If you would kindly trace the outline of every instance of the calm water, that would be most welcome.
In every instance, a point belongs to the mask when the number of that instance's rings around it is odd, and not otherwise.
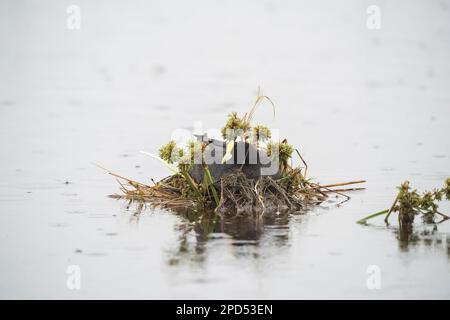
[[[361,217],[388,207],[395,196],[395,186],[408,178],[417,189],[439,187],[450,174],[449,118],[450,114],[450,1],[383,1],[381,30],[366,29],[366,4],[356,1],[282,1],[247,2],[231,1],[160,2],[137,1],[127,6],[109,1],[78,1],[82,19],[80,31],[66,29],[66,4],[49,1],[1,1],[0,11],[0,298],[9,298],[370,298],[450,298],[450,222],[439,224],[436,230],[417,221],[415,241],[407,243],[398,240],[394,223],[388,230],[379,218],[366,228],[355,223]],[[138,150],[154,151],[171,136],[174,129],[192,129],[198,120],[206,128],[221,128],[228,111],[245,112],[251,105],[258,85],[275,101],[277,114],[274,121],[266,105],[259,110],[254,120],[268,123],[301,150],[308,163],[310,174],[323,184],[367,178],[367,190],[351,193],[352,199],[343,206],[320,206],[306,214],[283,217],[266,217],[260,221],[241,220],[202,224],[162,210],[146,210],[138,216],[134,207],[106,196],[120,191],[114,179],[93,165],[97,163],[144,183],[167,176],[166,167],[143,155]],[[81,290],[67,290],[67,266],[78,265],[81,270]],[[366,285],[368,266],[377,265],[381,271],[381,290],[369,290]],[[442,211],[450,214],[450,204],[442,203]]]

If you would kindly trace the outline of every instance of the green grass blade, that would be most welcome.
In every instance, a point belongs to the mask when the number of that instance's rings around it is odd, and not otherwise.
[[[381,211],[370,215],[362,219],[357,221],[358,224],[365,224],[367,220],[371,219],[378,216],[386,214],[389,212],[389,209],[387,209],[382,211]]]
[[[206,178],[208,183],[208,186],[211,191],[213,195],[216,206],[218,206],[220,202],[220,200],[218,196],[217,191],[214,185],[214,181],[213,180],[210,172],[208,168],[209,167],[204,167],[205,175]]]

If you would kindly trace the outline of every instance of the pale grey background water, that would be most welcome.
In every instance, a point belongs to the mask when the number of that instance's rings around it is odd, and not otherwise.
[[[0,298],[370,298],[450,298],[450,221],[439,225],[436,233],[404,248],[396,238],[395,230],[385,229],[380,218],[370,228],[355,224],[356,219],[389,206],[395,194],[395,186],[407,178],[418,188],[438,187],[449,174],[450,61],[450,1],[120,1],[0,1]],[[255,120],[266,121],[300,149],[310,165],[310,173],[323,183],[367,178],[367,190],[353,194],[352,200],[340,208],[318,208],[309,214],[256,227],[259,235],[241,238],[239,232],[213,234],[208,241],[197,237],[194,230],[186,235],[186,251],[178,252],[188,221],[165,211],[147,211],[137,219],[124,203],[105,197],[119,190],[114,180],[90,163],[95,162],[143,182],[168,174],[161,164],[137,152],[142,149],[155,152],[176,128],[191,128],[199,119],[208,127],[221,127],[228,111],[244,112],[250,107],[258,84],[278,105],[275,122],[262,107]],[[72,3],[81,7],[81,30],[66,29],[66,7]],[[66,287],[68,265],[81,266],[81,291],[71,291]],[[381,6],[381,30],[366,29],[367,5]],[[368,265],[381,267],[381,290],[367,290]],[[450,213],[448,202],[441,210]],[[415,230],[424,230],[419,222]]]

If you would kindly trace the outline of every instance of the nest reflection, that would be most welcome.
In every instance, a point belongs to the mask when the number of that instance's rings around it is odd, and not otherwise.
[[[303,212],[272,214],[268,214],[262,215],[256,218],[245,215],[228,217],[214,214],[210,214],[191,212],[181,214],[182,218],[176,228],[179,235],[179,240],[176,247],[172,248],[168,253],[169,257],[168,262],[169,265],[177,265],[180,261],[203,262],[207,256],[206,252],[210,249],[210,254],[213,250],[212,246],[225,246],[229,247],[233,255],[240,256],[244,255],[259,258],[260,248],[264,247],[264,252],[268,253],[272,249],[287,247],[290,241],[289,232],[289,224],[293,216],[300,216]]]

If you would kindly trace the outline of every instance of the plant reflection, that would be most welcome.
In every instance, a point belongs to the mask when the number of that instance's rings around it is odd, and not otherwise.
[[[394,228],[394,233],[397,239],[400,250],[405,252],[409,251],[410,248],[419,246],[434,247],[445,250],[447,254],[448,258],[450,258],[450,238],[448,233],[444,232],[440,232],[438,227],[441,221],[439,222],[427,222],[422,224],[404,223],[400,223],[398,228]]]

